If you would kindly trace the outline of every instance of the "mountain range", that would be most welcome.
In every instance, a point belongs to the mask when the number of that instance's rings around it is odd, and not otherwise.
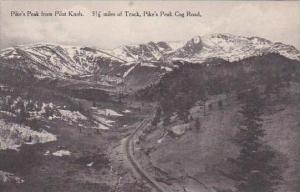
[[[133,45],[126,45],[111,50],[89,47],[72,46],[48,44],[39,44],[19,46],[3,49],[0,53],[0,67],[5,67],[11,69],[17,69],[30,74],[39,79],[48,78],[72,78],[87,78],[97,76],[97,79],[108,84],[115,82],[119,83],[130,79],[137,74],[146,81],[151,81],[152,83],[163,74],[175,68],[174,61],[183,61],[191,63],[202,63],[211,58],[219,58],[230,62],[244,59],[249,57],[263,55],[269,53],[277,53],[290,59],[300,61],[300,51],[292,46],[277,42],[272,42],[266,39],[258,37],[246,37],[227,34],[212,34],[203,36],[197,36],[187,41],[180,41],[166,42],[164,41]]]

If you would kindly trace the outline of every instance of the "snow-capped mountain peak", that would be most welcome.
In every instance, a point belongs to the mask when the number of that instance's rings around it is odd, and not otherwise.
[[[100,65],[113,64],[120,64],[125,62],[125,61],[100,49],[95,49],[87,47],[68,46],[48,44],[36,44],[34,45],[24,46],[20,46],[12,48],[1,50],[0,55],[1,60],[6,63],[10,63],[10,67],[14,67],[25,68],[29,70],[37,75],[53,77],[62,77],[66,75],[76,75],[89,74],[94,72],[100,69]]]
[[[247,37],[229,34],[216,33],[202,36],[196,36],[187,41],[165,42],[150,42],[145,44],[125,46],[114,50],[114,53],[120,57],[131,62],[136,61],[156,62],[162,60],[166,61],[181,60],[200,63],[212,57],[219,58],[231,61],[234,61],[246,58],[251,56],[255,56],[270,53],[278,53],[288,58],[300,61],[300,52],[295,47],[279,43],[273,43],[266,39],[259,37]]]
[[[201,62],[213,57],[227,60],[234,61],[246,58],[252,56],[256,56],[268,53],[278,53],[288,58],[300,61],[300,52],[296,48],[292,46],[279,43],[273,43],[266,39],[258,37],[251,37],[237,36],[230,34],[212,34],[199,37],[201,39],[197,41],[199,46],[195,46],[195,38],[194,38],[186,44],[191,49],[185,49],[187,54],[182,54],[182,49],[175,50],[176,60],[180,59],[187,60],[193,62]]]
[[[159,68],[172,67],[172,61],[179,60],[195,63],[201,63],[211,58],[218,58],[230,61],[237,61],[248,57],[261,55],[269,53],[277,53],[290,59],[296,60],[300,61],[300,52],[295,47],[277,42],[274,43],[266,39],[259,37],[247,37],[228,34],[223,34],[218,33],[201,36],[196,36],[187,41],[177,41],[169,42],[165,41],[155,42],[150,42],[142,44],[122,46],[118,48],[110,50],[88,47],[70,46],[50,44],[39,44],[13,47],[1,50],[0,55],[0,63],[11,68],[16,68],[30,72],[36,76],[47,77],[60,77],[97,74],[107,74],[113,72],[120,77],[133,66],[139,64],[144,67]]]

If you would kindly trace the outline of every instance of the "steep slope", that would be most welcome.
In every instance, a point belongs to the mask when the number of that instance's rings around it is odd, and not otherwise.
[[[2,64],[6,64],[10,68],[17,68],[30,71],[37,77],[64,77],[72,75],[84,75],[93,73],[96,71],[105,71],[108,66],[106,65],[119,65],[124,62],[124,61],[101,50],[91,48],[83,47],[66,46],[52,45],[46,44],[44,45],[20,46],[18,47],[5,49],[1,51],[0,56],[0,60]]]
[[[225,176],[233,169],[230,165],[228,159],[232,157],[236,157],[238,153],[238,148],[233,144],[232,140],[239,125],[238,123],[240,118],[239,113],[240,107],[236,101],[232,98],[224,97],[220,97],[225,99],[221,110],[211,97],[207,102],[212,102],[212,109],[209,109],[204,117],[203,107],[199,106],[194,106],[192,114],[194,119],[199,118],[201,123],[198,131],[193,121],[186,124],[176,120],[169,126],[164,128],[160,127],[152,133],[148,135],[142,145],[138,147],[149,153],[147,157],[156,168],[166,172],[169,178],[177,178],[182,181],[187,188],[193,191],[208,191],[201,185],[193,183],[193,178],[195,178],[203,183],[208,187],[226,191],[233,191],[233,180]],[[282,175],[284,178],[282,185],[277,191],[286,191],[295,192],[299,191],[299,156],[299,122],[298,118],[300,111],[299,100],[295,102],[273,104],[267,107],[273,112],[264,114],[264,128],[266,131],[265,141],[269,144],[279,153],[276,160],[283,169]],[[291,95],[292,98],[299,97],[299,88],[296,95]],[[161,178],[167,177],[163,175],[156,177]],[[170,133],[166,134],[165,129]],[[286,91],[290,93],[291,89]]]
[[[258,37],[247,37],[228,34],[209,34],[211,35],[197,36],[188,41],[166,42],[151,42],[143,44],[123,46],[113,50],[110,52],[113,54],[128,61],[133,62],[139,61],[140,62],[171,62],[175,60],[183,60],[191,62],[202,62],[209,58],[213,57],[220,58],[231,61],[236,61],[245,58],[270,53],[278,53],[288,58],[300,61],[300,52],[295,47],[277,42],[274,43],[266,39]]]
[[[172,51],[176,50],[176,43],[168,42],[151,42],[144,44],[132,45],[128,45],[117,48],[112,50],[112,54],[131,62],[142,61],[147,62],[151,61],[153,62],[161,60],[166,54]],[[179,46],[180,46],[184,43],[180,43]]]
[[[185,60],[193,62],[202,62],[209,58],[214,57],[220,58],[231,61],[235,61],[240,60],[244,58],[270,53],[278,53],[288,58],[300,61],[300,52],[294,47],[289,45],[285,45],[281,43],[273,43],[270,41],[263,38],[257,37],[249,37],[237,36],[229,34],[214,34],[201,37],[196,37],[191,40],[187,42],[185,46],[175,51],[169,56],[173,60]]]
[[[264,142],[273,148],[277,152],[273,163],[282,170],[281,176],[283,177],[282,185],[278,186],[278,191],[287,191],[294,192],[299,191],[299,140],[299,119],[300,107],[299,103],[300,89],[299,82],[300,66],[298,61],[288,59],[275,53],[261,56],[255,56],[235,62],[222,61],[218,59],[209,62],[210,65],[205,67],[200,65],[187,64],[163,77],[160,83],[140,92],[140,96],[146,99],[157,101],[160,111],[156,113],[156,123],[150,125],[140,133],[137,148],[144,150],[136,155],[144,165],[144,169],[148,170],[159,180],[173,187],[179,184],[192,191],[211,191],[212,187],[216,191],[234,191],[234,180],[229,173],[235,168],[231,163],[230,158],[236,157],[239,153],[239,147],[234,143],[235,135],[241,124],[241,115],[242,97],[249,89],[257,88],[265,102],[262,118],[263,127],[265,131]]]

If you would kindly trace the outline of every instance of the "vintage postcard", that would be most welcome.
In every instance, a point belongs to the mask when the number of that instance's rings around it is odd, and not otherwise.
[[[300,1],[133,1],[23,0],[0,0],[0,192],[300,192]]]

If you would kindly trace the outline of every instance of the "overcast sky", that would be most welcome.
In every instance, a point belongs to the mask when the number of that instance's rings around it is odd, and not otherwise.
[[[50,43],[76,45],[96,46],[102,48],[114,48],[124,44],[128,44],[141,43],[151,41],[163,41],[186,40],[198,35],[203,35],[211,33],[228,33],[247,36],[258,36],[266,38],[272,41],[279,41],[284,43],[293,45],[300,50],[300,1],[252,2],[241,1],[237,2],[223,1],[208,2],[202,1],[181,2],[177,1],[156,1],[148,2],[136,1],[130,2],[123,1],[119,2],[115,1],[111,2],[99,1],[25,1],[21,2],[15,1],[0,1],[0,44],[1,48],[23,44],[42,43],[46,42]],[[184,12],[188,10],[196,12],[200,11],[203,17],[173,17],[169,18],[165,17],[144,18],[122,17],[113,17],[99,18],[91,16],[91,11],[100,11],[104,12],[109,10],[113,12],[124,11],[147,10],[158,11],[177,11]],[[55,10],[72,11],[81,10],[87,16],[83,17],[10,17],[11,11],[26,11],[28,10],[35,10],[47,12],[51,12]]]

